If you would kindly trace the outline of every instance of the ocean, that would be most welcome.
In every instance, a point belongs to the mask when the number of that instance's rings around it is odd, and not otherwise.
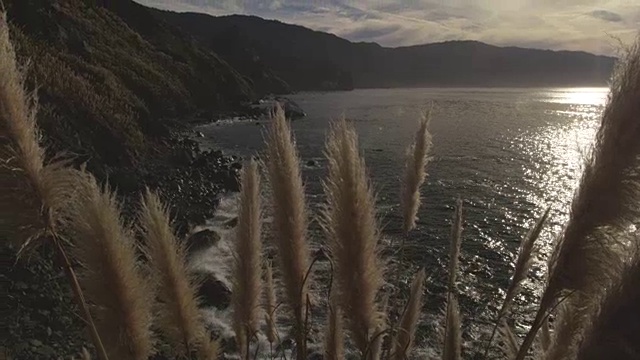
[[[291,122],[304,168],[303,173],[312,215],[317,215],[317,209],[323,200],[321,183],[325,173],[324,142],[330,121],[344,116],[354,124],[359,133],[360,145],[377,195],[378,211],[386,245],[393,247],[400,235],[399,191],[406,147],[412,142],[421,112],[430,108],[431,120],[429,129],[433,137],[427,182],[422,190],[423,204],[419,212],[418,225],[406,241],[407,273],[392,280],[402,285],[408,283],[411,271],[424,266],[429,277],[418,342],[425,352],[437,345],[434,334],[440,323],[447,267],[450,225],[456,198],[462,198],[464,205],[464,226],[458,287],[464,326],[465,348],[477,348],[483,341],[506,289],[519,243],[529,228],[547,207],[551,208],[550,219],[539,240],[542,248],[533,268],[530,280],[517,300],[513,319],[516,332],[524,332],[542,286],[550,245],[566,220],[572,195],[578,184],[584,159],[590,148],[607,98],[608,88],[485,88],[463,89],[418,88],[413,89],[377,89],[322,93],[299,93],[289,97],[305,110],[308,117]],[[249,122],[240,121],[207,125],[199,128],[205,135],[205,145],[245,157],[259,155],[263,149],[263,137],[266,120]],[[314,242],[320,246],[325,239],[315,231]]]

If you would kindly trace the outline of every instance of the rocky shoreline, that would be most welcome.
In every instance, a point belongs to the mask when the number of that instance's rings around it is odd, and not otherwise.
[[[158,145],[155,153],[141,159],[135,164],[119,167],[99,168],[96,175],[118,193],[122,203],[123,215],[128,222],[135,218],[141,194],[145,187],[158,191],[170,210],[178,236],[186,241],[191,253],[215,244],[217,233],[206,230],[193,234],[194,230],[213,217],[221,197],[239,189],[238,177],[241,167],[241,159],[233,155],[228,155],[219,150],[204,151],[193,138],[197,136],[192,129],[175,130]],[[16,259],[15,249],[0,247],[0,261],[3,265],[0,274],[0,293],[8,295],[2,302],[2,327],[7,334],[0,343],[0,355],[12,355],[11,359],[68,359],[79,354],[83,346],[92,348],[84,335],[85,330],[73,301],[72,295],[63,273],[57,265],[52,252],[48,246],[44,246],[27,258]],[[204,276],[199,292],[220,293],[220,304],[208,303],[204,305],[226,307],[230,293],[225,286],[214,279]]]

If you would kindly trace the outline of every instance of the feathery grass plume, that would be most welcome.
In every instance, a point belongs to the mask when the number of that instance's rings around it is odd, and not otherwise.
[[[266,312],[265,317],[265,321],[267,326],[266,333],[267,338],[271,345],[275,344],[277,340],[277,332],[275,324],[276,314],[276,293],[274,284],[273,279],[272,266],[270,261],[266,263],[266,268],[265,275],[266,279],[265,284],[265,291],[266,303],[265,310]]]
[[[81,357],[82,360],[91,360],[91,357],[87,349],[83,347]]]
[[[580,360],[603,359],[636,359],[640,357],[640,310],[638,306],[640,302],[640,288],[639,284],[640,274],[640,255],[636,252],[634,258],[625,268],[621,277],[601,299],[599,305],[598,310],[591,319],[583,340],[579,345],[576,358]]]
[[[17,65],[15,52],[9,37],[9,29],[4,12],[0,12],[0,188],[4,191],[0,192],[0,237],[7,239],[10,243],[23,249],[35,244],[34,240],[50,237],[65,218],[64,214],[68,203],[73,195],[73,188],[76,181],[77,172],[70,168],[65,167],[65,163],[60,161],[45,162],[44,150],[39,144],[39,134],[36,124],[36,102],[34,97],[26,92],[24,85],[24,75]]]
[[[0,238],[7,239],[10,244],[20,248],[19,254],[26,249],[33,249],[40,243],[39,239],[51,239],[71,286],[76,301],[82,313],[100,360],[107,360],[107,356],[88,308],[87,304],[58,232],[62,228],[67,225],[69,204],[73,201],[76,184],[82,184],[81,174],[60,161],[52,161],[45,163],[45,150],[38,144],[39,134],[36,124],[36,101],[24,88],[24,73],[18,68],[15,52],[10,40],[6,14],[3,7],[0,11],[0,190]]]
[[[558,305],[556,309],[556,317],[554,323],[554,331],[551,344],[545,354],[545,360],[555,360],[574,359],[576,356],[577,347],[582,335],[584,329],[591,320],[591,316],[593,316],[593,304],[581,305],[583,301],[573,301],[573,298],[569,298]],[[563,329],[563,331],[558,331],[558,329]],[[576,306],[584,306],[579,308]]]
[[[548,285],[543,294],[532,328],[526,336],[517,359],[523,359],[543,319],[559,297],[568,292],[582,292],[586,301],[592,301],[611,279],[616,279],[620,270],[620,250],[630,239],[629,227],[640,219],[640,170],[640,144],[637,140],[640,136],[640,100],[640,38],[619,63],[611,81],[610,92],[590,158],[585,166],[580,185],[572,201],[570,217],[559,240],[559,247],[553,258]],[[556,327],[556,333],[563,330]]]
[[[278,251],[287,300],[294,313],[294,328],[298,360],[306,359],[306,332],[305,327],[306,305],[309,281],[304,280],[310,265],[309,254],[309,248],[306,237],[308,221],[302,180],[299,159],[290,128],[282,108],[278,105],[272,119],[267,136],[267,170],[272,192],[274,238],[277,244]]]
[[[509,311],[513,300],[520,290],[522,283],[526,278],[534,258],[536,249],[535,242],[539,236],[551,208],[547,208],[543,215],[539,218],[535,224],[528,232],[521,244],[516,261],[513,277],[512,278],[504,300],[498,313],[496,321],[484,354],[485,359],[491,346],[491,344],[499,325],[502,321],[502,319]]]
[[[449,257],[449,263],[448,276],[447,289],[449,293],[455,292],[455,285],[457,277],[458,268],[463,226],[462,225],[463,220],[462,213],[463,208],[462,199],[457,199],[451,231],[451,239]]]
[[[200,316],[193,279],[188,273],[186,262],[184,244],[178,242],[174,235],[167,210],[157,195],[148,190],[143,200],[139,220],[146,244],[146,250],[149,256],[149,264],[153,275],[157,301],[154,321],[157,327],[172,346],[173,351],[179,356],[187,357],[194,351],[198,352],[205,346],[209,336]]]
[[[450,293],[448,298],[447,305],[446,320],[444,339],[443,355],[442,360],[461,360],[461,345],[462,341],[461,336],[461,324],[459,306],[457,297],[454,293]]]
[[[392,354],[394,359],[399,360],[406,359],[411,350],[420,313],[424,289],[424,284],[426,276],[424,267],[415,276],[411,285],[410,296],[409,300],[399,324],[396,336],[393,342],[393,349]]]
[[[457,199],[451,230],[451,239],[449,255],[448,284],[447,282],[447,297],[444,340],[443,360],[455,360],[460,359],[461,343],[461,329],[459,309],[456,292],[456,282],[462,236],[463,222],[462,212],[463,206],[462,199]]]
[[[500,337],[502,340],[502,346],[501,348],[504,355],[507,360],[513,359],[517,354],[519,347],[517,338],[513,332],[510,326],[503,321],[502,324],[499,328]]]
[[[383,282],[383,265],[378,256],[378,245],[379,233],[375,213],[375,199],[367,176],[364,158],[359,153],[357,136],[354,128],[343,119],[331,124],[326,146],[326,154],[328,161],[328,177],[323,185],[327,199],[327,204],[323,211],[323,226],[327,236],[335,269],[340,305],[346,319],[346,325],[356,346],[363,356],[367,351],[373,332],[381,320],[381,316],[376,309],[375,297]]]
[[[262,248],[261,239],[261,219],[260,176],[257,162],[252,159],[244,167],[241,177],[241,187],[238,220],[238,225],[236,229],[235,250],[235,258],[232,295],[233,323],[238,346],[243,358],[249,359],[248,345],[251,339],[259,327],[261,311],[262,280],[261,263]]]
[[[426,177],[426,173],[425,169],[429,160],[428,153],[431,146],[431,136],[428,130],[428,126],[430,119],[429,112],[423,113],[419,128],[415,135],[414,143],[407,149],[407,153],[405,165],[405,172],[401,190],[401,206],[403,217],[403,230],[405,234],[414,228],[417,218],[417,213],[421,203],[420,194],[420,188],[424,182]]]
[[[383,354],[383,345],[389,328],[388,313],[388,305],[390,296],[389,292],[384,293],[380,302],[379,308],[382,315],[380,321],[375,329],[373,334],[374,338],[370,346],[371,355],[371,359],[377,360],[381,358]],[[389,352],[392,349],[388,349]]]
[[[142,278],[137,260],[136,248],[132,232],[123,225],[120,215],[120,208],[114,194],[107,188],[101,188],[93,178],[87,175],[90,179],[86,185],[78,188],[79,195],[72,207],[72,220],[69,231],[74,244],[74,254],[83,268],[79,275],[79,279],[88,301],[95,305],[94,316],[101,337],[110,358],[119,359],[146,360],[152,351],[152,342],[150,329],[152,317],[152,295],[148,283]]]
[[[342,313],[339,307],[337,289],[335,283],[332,287],[329,297],[329,306],[328,323],[326,328],[324,348],[324,359],[329,360],[340,360],[344,359],[344,342]]]

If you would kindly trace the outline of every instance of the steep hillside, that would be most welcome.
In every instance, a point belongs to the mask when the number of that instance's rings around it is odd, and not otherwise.
[[[21,59],[29,59],[28,82],[32,88],[37,86],[41,107],[38,120],[48,142],[56,149],[70,150],[84,159],[106,164],[128,163],[139,154],[148,151],[155,136],[167,133],[167,119],[188,117],[197,111],[210,113],[234,109],[240,102],[253,96],[251,87],[243,77],[214,53],[174,27],[150,15],[147,8],[127,0],[107,3],[78,0],[5,0],[14,39]]]
[[[573,86],[604,85],[609,78],[615,59],[581,52],[535,50],[511,47],[499,47],[473,41],[455,41],[400,48],[385,48],[373,43],[354,43],[330,34],[314,31],[303,27],[255,17],[239,15],[216,17],[201,14],[154,11],[161,17],[203,40],[222,56],[231,58],[238,51],[250,51],[296,90],[335,88],[399,87],[416,86]]]

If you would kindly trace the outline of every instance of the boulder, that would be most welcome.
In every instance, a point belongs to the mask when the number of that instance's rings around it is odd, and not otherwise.
[[[230,305],[231,299],[231,290],[228,286],[218,279],[212,274],[196,274],[196,276],[202,279],[198,291],[198,295],[201,305],[205,307],[214,307],[218,309],[225,309]]]
[[[224,225],[225,228],[230,229],[236,227],[238,223],[238,217],[235,217],[225,222]]]
[[[191,254],[208,248],[217,244],[220,239],[220,235],[214,231],[208,229],[192,234],[187,240],[187,245],[188,253]]]

